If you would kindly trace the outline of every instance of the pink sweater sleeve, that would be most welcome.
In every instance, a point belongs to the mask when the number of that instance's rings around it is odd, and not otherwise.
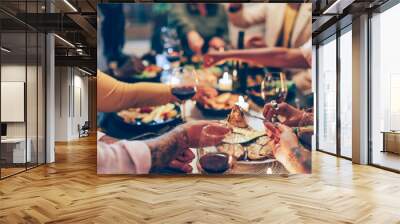
[[[151,166],[151,157],[150,150],[146,144],[142,142],[138,141],[131,141],[123,140],[117,142],[113,144],[109,144],[99,141],[97,145],[97,174],[145,174],[149,173]]]

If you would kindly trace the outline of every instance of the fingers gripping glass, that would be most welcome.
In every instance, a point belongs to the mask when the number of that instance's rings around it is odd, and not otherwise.
[[[198,157],[197,165],[199,170],[204,173],[223,173],[229,169],[232,165],[232,156],[218,151],[218,147],[222,145],[221,143],[224,138],[231,133],[231,129],[227,125],[223,124],[213,124],[203,127],[200,138],[200,147],[197,151]]]

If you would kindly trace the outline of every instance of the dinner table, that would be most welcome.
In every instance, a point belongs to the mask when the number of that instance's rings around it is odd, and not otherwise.
[[[222,174],[235,174],[258,175],[264,175],[268,174],[273,175],[285,175],[289,174],[283,165],[275,159],[267,159],[258,161],[252,161],[248,160],[244,161],[234,161],[230,169]],[[220,116],[214,115],[206,114],[196,106],[196,102],[193,100],[188,100],[183,104],[185,113],[185,121],[202,120],[211,120],[222,121],[227,119],[227,115]],[[257,131],[266,131],[263,122],[260,118],[262,118],[262,112],[263,108],[251,100],[251,98],[242,93],[243,98],[249,107],[249,113],[255,116],[245,116],[249,127]],[[170,82],[173,68],[176,68],[182,65],[167,62],[164,56],[157,55],[157,61],[163,62],[160,64],[156,64],[163,68],[159,81],[166,84]],[[203,171],[199,167],[199,149],[195,148],[191,148],[192,152],[194,153],[195,157],[191,163],[193,169],[191,174],[203,174]],[[161,172],[167,174],[176,174],[177,170],[171,170],[167,168]],[[144,139],[136,136],[130,140]],[[174,127],[175,125],[165,128],[167,131]],[[161,130],[159,134],[165,133],[165,131]],[[140,137],[144,135],[139,135]]]

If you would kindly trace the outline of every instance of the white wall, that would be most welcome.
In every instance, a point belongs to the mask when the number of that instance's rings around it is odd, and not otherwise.
[[[55,141],[68,141],[76,139],[79,137],[78,128],[78,124],[83,125],[85,121],[88,121],[88,78],[83,76],[84,74],[75,68],[69,67],[56,67],[56,76],[55,107],[55,124],[56,126]]]

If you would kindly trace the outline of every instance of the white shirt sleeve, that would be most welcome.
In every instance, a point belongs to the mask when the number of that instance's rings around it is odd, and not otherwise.
[[[312,40],[310,39],[305,43],[300,47],[300,48],[307,62],[311,69],[312,63]]]

